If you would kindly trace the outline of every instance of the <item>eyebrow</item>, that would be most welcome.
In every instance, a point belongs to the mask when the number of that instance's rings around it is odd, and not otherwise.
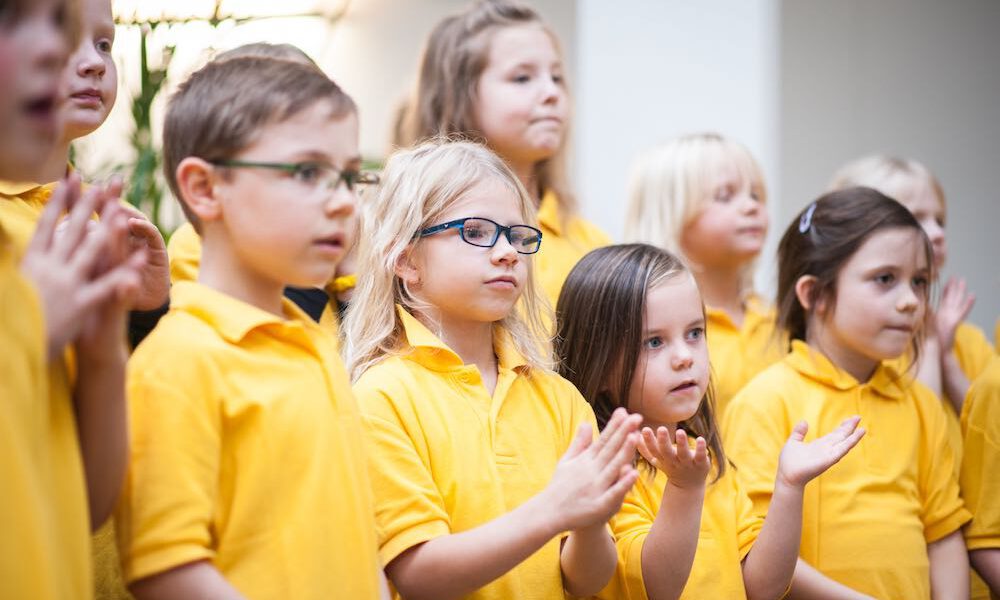
[[[320,151],[312,150],[308,150],[294,154],[295,161],[318,162],[326,163],[331,165],[336,166],[335,162],[332,159],[327,153]],[[344,161],[344,166],[354,167],[362,163],[362,159],[360,155],[355,155]]]
[[[694,327],[704,327],[706,322],[705,318],[699,318],[690,322],[684,327],[685,331]],[[653,328],[652,329],[647,328],[643,330],[643,336],[659,333],[662,330]]]

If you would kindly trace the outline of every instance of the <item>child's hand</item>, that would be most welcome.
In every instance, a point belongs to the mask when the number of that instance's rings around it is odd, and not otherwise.
[[[634,456],[638,428],[641,421],[641,415],[628,415],[624,409],[617,409],[598,439],[593,441],[590,426],[582,425],[570,446],[559,462],[552,479],[544,493],[549,496],[546,505],[552,508],[553,518],[558,521],[558,531],[569,531],[606,522],[619,510],[625,495],[635,482],[637,473],[631,463]]]
[[[156,227],[145,214],[130,205],[118,205],[126,212],[130,245],[132,250],[144,249],[147,259],[141,273],[141,281],[138,292],[131,309],[143,311],[153,310],[161,307],[168,301],[170,285],[169,260],[164,239]],[[105,188],[117,198],[120,193],[121,181],[112,180]]]
[[[697,437],[694,450],[689,447],[686,432],[678,428],[675,433],[675,441],[670,440],[670,431],[665,427],[659,427],[654,434],[651,428],[647,427],[642,429],[642,435],[638,448],[643,457],[653,466],[667,475],[669,484],[684,489],[689,489],[704,485],[711,465],[705,440],[701,437]]]
[[[102,258],[112,236],[110,228],[92,224],[90,217],[94,212],[103,208],[105,199],[99,189],[91,189],[81,195],[79,176],[74,174],[57,187],[43,212],[20,265],[21,272],[36,288],[44,316],[49,360],[58,356],[66,344],[77,337],[83,325],[84,317],[99,304],[112,296],[123,282],[124,273],[115,270],[99,276]],[[58,236],[56,230],[60,216],[66,210],[70,210]]]
[[[832,432],[809,443],[803,441],[808,428],[807,421],[800,421],[794,428],[779,457],[777,481],[795,487],[803,487],[811,480],[824,472],[837,462],[853,448],[865,434],[865,429],[858,427],[860,416],[854,416],[845,420]]]
[[[938,306],[934,312],[932,325],[935,330],[942,355],[952,351],[955,333],[959,324],[967,317],[975,302],[975,296],[967,291],[965,280],[961,278],[950,278],[943,288]]]

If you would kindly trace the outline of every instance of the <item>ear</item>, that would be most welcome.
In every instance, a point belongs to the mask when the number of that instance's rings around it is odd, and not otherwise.
[[[188,207],[203,223],[218,220],[222,214],[222,207],[215,187],[218,180],[219,174],[211,163],[196,157],[186,157],[178,164],[175,175],[181,199]]]
[[[395,275],[405,284],[410,287],[417,286],[420,282],[420,270],[414,255],[415,253],[413,243],[408,245],[397,259],[393,269]]]
[[[817,284],[817,278],[812,275],[804,275],[797,280],[794,288],[796,296],[801,306],[807,311],[813,310],[817,307],[812,306],[813,302],[813,293]]]

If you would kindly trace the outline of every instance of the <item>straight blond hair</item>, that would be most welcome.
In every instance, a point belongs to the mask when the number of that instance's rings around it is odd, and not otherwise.
[[[397,116],[393,142],[396,147],[406,147],[435,136],[461,135],[471,139],[481,139],[488,145],[475,119],[479,79],[488,64],[489,49],[493,35],[503,28],[535,25],[546,31],[561,56],[559,40],[552,30],[544,23],[537,12],[527,5],[511,0],[480,0],[459,13],[445,18],[436,25],[427,40],[421,57],[417,80],[412,93]],[[561,219],[567,221],[578,212],[577,200],[571,191],[566,173],[566,152],[569,136],[568,127],[560,148],[549,158],[536,163],[534,175],[540,189],[534,191],[540,194],[552,189],[558,199]]]
[[[915,190],[925,186],[935,195],[943,213],[946,208],[945,194],[938,180],[926,166],[913,159],[877,154],[860,158],[843,166],[835,173],[829,186],[829,192],[858,186],[871,187],[907,206]]]
[[[445,212],[478,184],[488,179],[498,182],[517,196],[522,220],[526,224],[536,223],[532,201],[518,179],[501,158],[481,144],[450,138],[429,140],[413,148],[398,151],[389,158],[382,174],[382,182],[372,200],[365,203],[360,216],[360,230],[364,232],[358,247],[358,283],[344,323],[346,361],[352,380],[356,381],[366,370],[388,357],[407,351],[403,325],[395,307],[400,305],[412,313],[418,313],[426,306],[409,294],[395,269],[405,252],[421,243],[417,232],[436,223]],[[514,346],[532,368],[551,369],[551,344],[546,332],[542,312],[547,307],[536,286],[532,268],[529,264],[527,280],[520,300],[506,317],[497,322],[497,326],[509,335]],[[430,265],[434,270],[448,265]]]

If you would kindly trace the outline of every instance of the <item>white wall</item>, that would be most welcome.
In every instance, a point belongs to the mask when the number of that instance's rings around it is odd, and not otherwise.
[[[858,156],[877,151],[912,157],[924,162],[940,179],[948,199],[947,237],[950,250],[945,275],[964,275],[978,299],[970,319],[991,334],[1000,311],[1000,197],[996,176],[1000,165],[1000,15],[1000,4],[994,0],[967,0],[943,3],[932,0],[840,0],[792,0],[781,3],[781,132],[780,181],[784,194],[779,211],[783,222],[821,192],[838,166]]]
[[[680,134],[708,130],[720,132],[747,145],[763,167],[773,199],[779,197],[777,129],[778,70],[777,51],[778,7],[775,0],[710,0],[691,2],[684,0],[633,0],[629,2],[578,0],[577,75],[574,95],[577,108],[575,126],[576,185],[586,215],[602,225],[615,239],[621,239],[627,179],[632,160],[638,152]],[[763,260],[759,280],[766,289],[770,270]]]

